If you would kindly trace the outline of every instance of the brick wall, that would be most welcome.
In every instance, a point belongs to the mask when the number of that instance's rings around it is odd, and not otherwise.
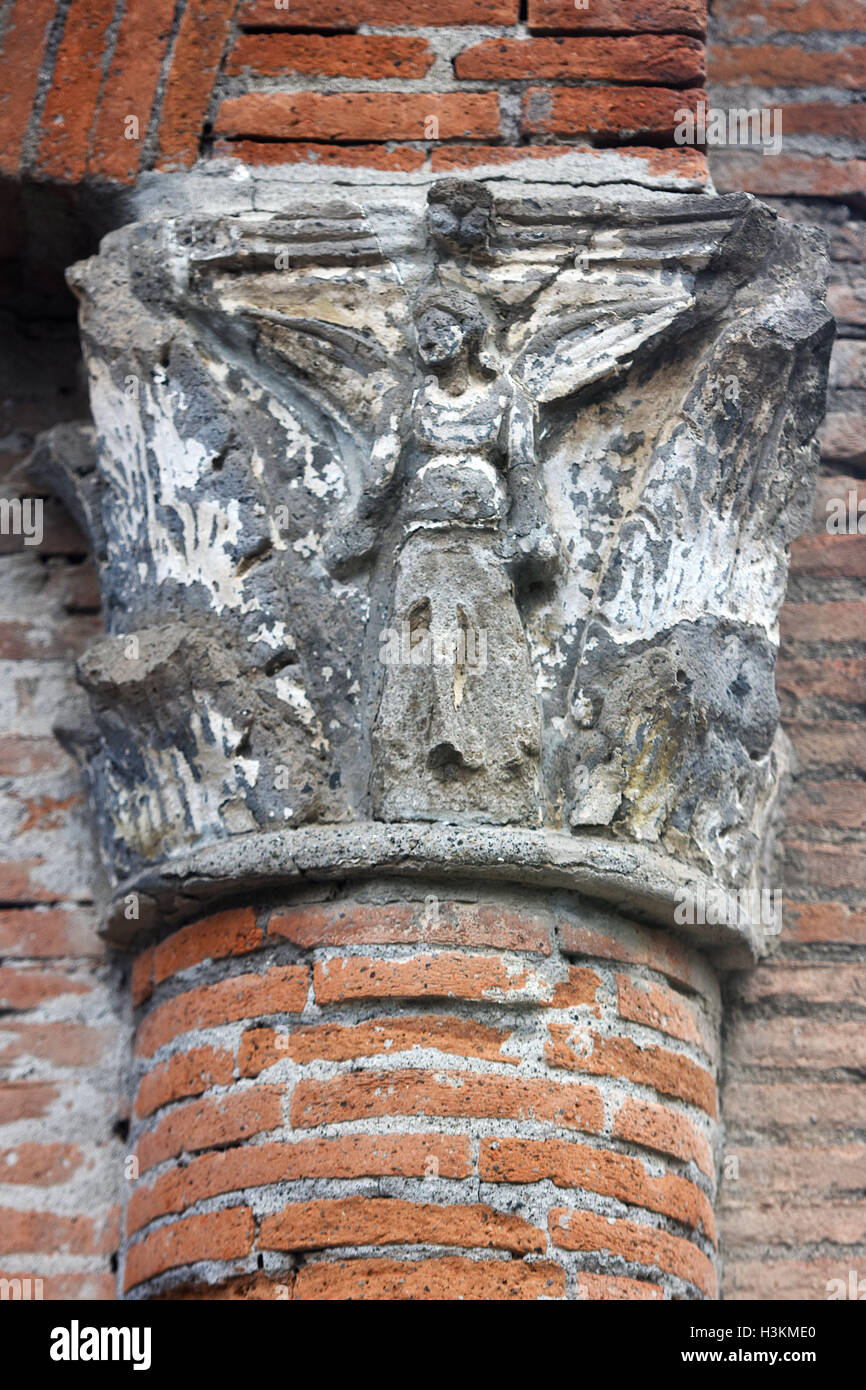
[[[763,196],[784,216],[825,228],[832,253],[829,301],[838,323],[812,533],[795,542],[776,681],[785,722],[798,758],[785,829],[786,927],[771,957],[750,975],[732,977],[727,988],[724,1111],[727,1159],[718,1215],[725,1258],[724,1298],[826,1299],[828,1280],[866,1269],[866,1217],[861,1199],[866,1160],[866,1110],[861,1083],[866,1054],[866,787],[866,736],[862,717],[866,698],[866,534],[829,532],[827,503],[833,499],[866,498],[866,204],[865,6],[857,0],[712,0],[709,45],[710,102],[717,107],[761,106],[782,109],[784,144],[778,157],[740,149],[710,152],[711,171],[719,189],[744,188]]]
[[[160,0],[15,0],[9,8],[0,55],[0,89],[11,92],[0,104],[0,172],[59,182],[131,183],[144,170],[188,167],[200,156],[227,155],[255,163],[300,162],[406,171],[464,168],[532,156],[543,159],[566,148],[621,146],[643,154],[653,170],[704,179],[705,163],[700,153],[673,144],[674,112],[702,96],[706,0],[594,0],[585,11],[558,0],[416,0],[292,0],[291,6],[267,0]]]
[[[20,536],[0,535],[0,1028],[0,1278],[38,1281],[44,1298],[111,1298],[113,1291],[127,1106],[123,1074],[126,1044],[123,997],[98,936],[93,899],[98,870],[77,769],[51,732],[67,713],[75,692],[73,660],[100,629],[98,584],[81,536],[57,502],[45,499],[42,544],[25,546]],[[46,271],[41,288],[32,266],[18,260],[20,286],[13,297],[10,274],[2,317],[3,354],[0,360],[0,496],[34,495],[19,473],[38,430],[86,411],[77,336],[66,305],[49,292],[53,277]]]

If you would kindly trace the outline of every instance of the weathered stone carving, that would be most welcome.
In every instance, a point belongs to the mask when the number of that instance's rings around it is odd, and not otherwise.
[[[82,466],[79,442],[66,481],[99,543],[108,637],[80,666],[93,724],[76,735],[94,785],[108,855],[118,875],[249,832],[351,821],[488,823],[534,830],[555,861],[565,837],[645,846],[735,888],[758,882],[783,761],[772,674],[790,541],[802,526],[812,481],[832,324],[820,300],[824,252],[813,234],[782,223],[750,198],[660,195],[623,206],[597,197],[492,197],[486,187],[452,179],[432,188],[427,210],[412,191],[248,214],[140,223],[109,235],[99,256],[75,269],[97,440],[92,466]],[[62,472],[69,436],[42,445],[41,471]]]

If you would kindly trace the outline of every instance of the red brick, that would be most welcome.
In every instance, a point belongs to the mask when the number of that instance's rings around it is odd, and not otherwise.
[[[165,1105],[175,1101],[200,1094],[214,1086],[230,1084],[233,1078],[234,1058],[230,1052],[203,1046],[186,1053],[178,1053],[143,1077],[138,1089],[135,1106],[135,1114],[142,1119]]]
[[[858,891],[866,891],[866,844],[859,843],[835,844],[792,841],[785,841],[786,880],[789,886],[804,885],[835,890],[849,888]]]
[[[339,1061],[384,1054],[389,1055],[416,1048],[432,1049],[464,1057],[480,1057],[486,1060],[518,1065],[520,1058],[504,1054],[503,1048],[512,1035],[511,1031],[462,1019],[427,1015],[422,1017],[404,1017],[377,1019],[349,1026],[330,1024],[300,1028],[281,1034],[267,1028],[253,1030],[244,1034],[238,1053],[240,1075],[251,1077],[287,1057],[302,1064],[318,1058]]]
[[[299,1014],[305,1006],[309,980],[307,968],[303,966],[273,967],[262,975],[245,974],[178,995],[153,1009],[143,1020],[137,1034],[136,1051],[139,1055],[150,1055],[166,1042],[193,1028],[204,1028],[239,1020],[286,1012]]]
[[[83,1023],[65,1022],[31,1023],[16,1020],[0,1024],[0,1037],[8,1033],[15,1037],[15,1042],[6,1044],[0,1041],[0,1063],[25,1058],[49,1061],[64,1068],[91,1066],[101,1061],[115,1042],[115,1033],[109,1028],[101,1028]]]
[[[777,1129],[789,1129],[800,1135],[823,1128],[861,1129],[863,1116],[863,1088],[857,1083],[783,1084],[728,1082],[724,1095],[725,1120],[729,1130],[766,1132]]]
[[[68,12],[42,116],[40,141],[36,161],[37,170],[44,177],[67,182],[79,182],[86,169],[90,133],[94,121],[102,77],[103,54],[115,8],[114,0],[86,0],[71,6]]]
[[[0,899],[6,903],[21,902],[27,903],[56,901],[58,893],[40,882],[35,872],[43,868],[46,860],[36,857],[11,861],[0,861]]]
[[[231,76],[247,71],[254,74],[279,77],[291,72],[308,75],[343,76],[356,79],[423,78],[435,61],[435,56],[426,39],[376,35],[315,35],[270,33],[266,34],[241,34],[229,57],[226,70]]]
[[[334,1139],[309,1139],[296,1142],[254,1144],[193,1158],[185,1166],[174,1168],[159,1177],[150,1187],[137,1186],[127,1210],[127,1226],[131,1233],[163,1215],[180,1213],[202,1200],[236,1190],[306,1179],[350,1179],[387,1177],[436,1178],[467,1178],[473,1171],[470,1141],[467,1137],[435,1134],[404,1135],[349,1135]]]
[[[160,1228],[129,1249],[126,1259],[124,1287],[127,1291],[135,1285],[173,1268],[206,1260],[223,1261],[240,1258],[248,1254],[253,1244],[254,1222],[251,1210],[245,1206],[227,1210],[192,1216]]]
[[[526,1184],[548,1180],[558,1187],[590,1191],[663,1214],[704,1233],[715,1243],[716,1235],[713,1213],[706,1195],[688,1180],[670,1173],[660,1177],[650,1177],[638,1159],[569,1141],[501,1138],[482,1140],[479,1161],[479,1175],[482,1181]]]
[[[161,168],[190,166],[196,158],[216,76],[226,49],[236,0],[188,0],[173,48],[171,65],[159,118],[157,166]]]
[[[175,8],[174,0],[148,0],[147,5],[135,4],[127,6],[122,17],[102,99],[93,131],[87,174],[116,182],[133,183],[137,175],[143,143],[147,135],[158,79],[170,36]],[[137,117],[139,125],[139,139],[126,139],[126,121],[129,116]]]
[[[790,825],[795,826],[805,822],[825,826],[861,828],[866,820],[866,791],[862,782],[844,781],[827,781],[823,782],[801,782],[795,785],[785,805],[786,816]]]
[[[698,89],[679,91],[661,87],[631,87],[553,88],[531,87],[524,94],[522,127],[528,133],[578,137],[602,136],[627,139],[645,136],[673,137],[679,111],[694,108],[698,100],[706,100],[706,94]]]
[[[739,980],[736,987],[736,997],[747,1003],[754,1003],[783,998],[806,1006],[803,1012],[809,1012],[812,1005],[861,1006],[866,1002],[866,965],[834,963],[795,964],[776,961],[759,967]]]
[[[142,1135],[136,1150],[142,1172],[165,1159],[179,1154],[224,1146],[278,1126],[282,1117],[282,1088],[277,1086],[260,1086],[243,1092],[188,1103],[169,1113],[153,1130]]]
[[[56,659],[66,660],[81,651],[88,636],[98,636],[100,625],[89,617],[82,619],[72,619],[61,622],[51,622],[39,619],[34,621],[12,620],[0,620],[0,659],[17,661],[32,660],[42,661]]]
[[[38,830],[43,834],[64,827],[70,816],[79,816],[83,798],[76,793],[67,797],[59,798],[43,795],[23,798],[22,808],[24,812],[23,819],[18,823],[15,833],[16,837]]]
[[[261,1220],[259,1248],[294,1251],[349,1246],[423,1243],[455,1247],[509,1250],[514,1254],[543,1253],[547,1244],[544,1233],[516,1214],[504,1213],[487,1204],[445,1206],[387,1198],[361,1196],[293,1204]]]
[[[851,411],[829,411],[819,431],[819,437],[822,459],[850,467],[859,466],[866,463],[866,415]],[[856,313],[862,324],[866,327],[866,296],[859,294],[846,296],[846,316],[851,320]],[[866,173],[866,161],[864,161],[864,173]]]
[[[866,943],[866,910],[856,911],[838,902],[802,903],[786,900],[784,904],[784,918],[787,937],[802,942],[829,942],[860,945]]]
[[[682,1041],[695,1044],[712,1058],[716,1050],[713,1041],[686,999],[661,985],[650,981],[634,980],[627,975],[616,974],[619,1014],[623,1018],[663,1032]]]
[[[153,981],[157,985],[178,972],[189,969],[206,960],[214,960],[242,955],[255,950],[263,944],[263,934],[256,924],[256,916],[251,908],[229,910],[194,922],[170,936],[154,949],[153,968]]]
[[[824,720],[820,722],[794,721],[783,720],[785,727],[792,740],[804,771],[818,770],[829,772],[838,768],[843,776],[850,774],[852,770],[866,771],[866,729],[860,724],[838,720]]]
[[[850,339],[837,339],[832,349],[829,383],[831,387],[846,389],[866,389],[866,342],[857,341]],[[866,262],[866,236],[863,243],[862,256]]]
[[[0,1254],[35,1253],[87,1255],[106,1253],[112,1248],[106,1234],[90,1217],[80,1214],[73,1216],[60,1215],[49,1211],[22,1211],[5,1207],[0,1210]]]
[[[866,260],[866,230],[861,223],[851,221],[829,230],[831,258],[837,262],[860,262]]]
[[[709,1259],[688,1241],[652,1227],[625,1220],[613,1220],[589,1211],[554,1208],[549,1214],[550,1235],[556,1245],[569,1250],[606,1251],[631,1263],[653,1267],[691,1283],[712,1299],[716,1296],[717,1289],[715,1272]]]
[[[456,57],[454,67],[457,78],[478,80],[579,78],[584,81],[592,80],[654,84],[686,84],[701,81],[705,78],[704,45],[697,40],[683,36],[641,36],[584,38],[489,39],[466,49]]]
[[[565,1296],[565,1271],[553,1261],[477,1260],[451,1256],[421,1261],[402,1261],[383,1259],[354,1260],[305,1264],[298,1273],[294,1294],[295,1299],[318,1301],[368,1299],[376,1301],[499,1301],[561,1299]]]
[[[31,1289],[41,1288],[41,1298],[50,1301],[74,1302],[82,1300],[111,1301],[115,1298],[115,1277],[111,1274],[86,1273],[79,1270],[72,1274],[49,1275],[33,1271],[23,1272],[19,1269],[14,1272],[0,1269],[0,1280],[12,1282],[29,1280]]]
[[[45,1117],[60,1093],[56,1086],[45,1082],[0,1082],[0,1124],[11,1124],[18,1121]]]
[[[832,1279],[841,1280],[846,1290],[849,1288],[849,1277],[852,1261],[850,1255],[840,1259],[818,1258],[808,1261],[796,1261],[784,1258],[770,1261],[727,1261],[725,1267],[724,1296],[726,1300],[793,1301],[827,1301],[829,1293],[828,1285]]]
[[[529,0],[528,19],[530,28],[536,30],[559,30],[648,32],[664,32],[702,35],[706,32],[707,10],[706,0],[591,0],[587,8],[577,9],[573,0]]]
[[[668,934],[658,929],[648,929],[624,922],[619,922],[615,936],[598,929],[563,918],[557,924],[560,946],[564,953],[649,967],[694,991],[705,991],[710,983],[709,972],[697,954]]]
[[[790,154],[765,157],[760,151],[716,151],[713,156],[713,177],[720,193],[744,191],[767,196],[814,196],[843,198],[860,192],[866,179],[866,160]],[[833,58],[832,54],[810,55],[805,56]],[[711,68],[711,74],[717,81],[717,73]]]
[[[43,508],[43,537],[39,546],[25,546],[24,538],[18,535],[0,535],[0,555],[18,553],[40,556],[72,555],[83,556],[88,553],[90,546],[62,503],[47,498]]]
[[[737,1179],[726,1186],[724,1200],[739,1203],[741,1199],[757,1197],[761,1203],[768,1203],[774,1195],[789,1194],[803,1200],[809,1195],[851,1199],[860,1193],[866,1157],[866,1144],[834,1145],[824,1144],[811,1147],[795,1148],[787,1145],[753,1146],[728,1149],[725,1159],[736,1158],[738,1167]]]
[[[725,1211],[723,1222],[726,1250],[755,1246],[763,1254],[763,1246],[794,1246],[826,1243],[838,1245],[860,1245],[866,1243],[866,1206],[852,1202],[845,1204],[811,1203],[804,1207],[786,1199],[780,1203],[742,1206]]]
[[[714,1178],[713,1158],[707,1138],[683,1115],[666,1107],[628,1096],[621,1106],[614,1121],[612,1132],[613,1136],[686,1161],[693,1161],[707,1177]]]
[[[522,966],[515,968],[498,956],[451,952],[443,952],[437,955],[417,956],[409,960],[394,961],[358,956],[332,959],[314,966],[314,986],[317,1002],[322,1005],[381,998],[442,998],[492,1002],[552,1003],[556,1008],[593,1003],[600,979],[594,972],[573,970],[568,985],[554,986],[535,972]]]
[[[511,910],[483,904],[467,904],[438,900],[433,904],[341,904],[313,905],[288,909],[271,917],[268,926],[268,937],[286,939],[305,949],[323,946],[427,943],[431,945],[467,948],[483,947],[535,952],[548,956],[551,952],[551,926],[548,914]]]
[[[562,1128],[597,1132],[604,1124],[604,1110],[598,1091],[592,1085],[558,1083],[545,1080],[452,1071],[393,1070],[360,1072],[323,1081],[304,1080],[296,1085],[291,1104],[292,1125],[302,1129],[330,1123],[344,1123],[391,1115],[416,1115],[520,1119],[552,1124]]]
[[[90,986],[82,981],[71,978],[65,974],[24,967],[0,967],[0,1009],[28,1010],[48,1000],[65,995],[81,995],[89,992]]]
[[[14,734],[0,736],[0,775],[7,777],[26,777],[47,770],[64,770],[72,764],[55,739],[46,737],[29,737]],[[30,860],[31,864],[39,864],[42,860]]]
[[[866,535],[819,534],[803,536],[791,546],[791,574],[812,574],[817,577],[835,577],[866,578]]]
[[[825,697],[845,702],[862,703],[866,698],[866,658],[834,658],[820,660],[782,659],[776,663],[776,688],[798,698]]]
[[[664,1300],[664,1291],[661,1286],[646,1281],[614,1276],[599,1275],[581,1272],[576,1275],[577,1285],[577,1299],[583,1301],[631,1301]]]
[[[496,92],[429,94],[379,91],[343,93],[300,92],[294,93],[250,93],[223,101],[215,121],[216,134],[223,136],[346,142],[369,140],[423,140],[433,138],[425,131],[425,123],[434,116],[439,122],[437,139],[496,137],[499,133],[499,106]]]
[[[829,51],[808,51],[801,47],[785,47],[772,44],[748,47],[715,43],[709,48],[709,68],[714,82],[720,85],[778,87],[819,86],[857,90],[866,85],[866,49],[855,46],[835,46]]]
[[[593,1035],[583,1039],[572,1024],[552,1024],[549,1030],[551,1041],[546,1046],[545,1055],[548,1065],[595,1075],[608,1075],[649,1086],[666,1095],[671,1095],[696,1105],[715,1118],[718,1112],[716,1088],[711,1074],[687,1057],[656,1046],[641,1047],[628,1038]]]
[[[409,146],[388,147],[373,144],[345,146],[299,142],[270,142],[217,140],[214,146],[214,154],[221,158],[233,158],[249,164],[269,166],[296,163],[321,165],[331,167],[371,168],[380,170],[409,172],[423,168],[427,159],[426,152]]]
[[[815,30],[836,31],[855,31],[860,28],[862,20],[862,8],[860,0],[759,0],[714,0],[713,17],[716,28],[734,37],[762,37],[769,33],[810,33]]]
[[[243,0],[238,12],[238,24],[247,28],[337,29],[354,29],[363,24],[385,27],[399,26],[494,25],[511,25],[517,23],[519,0],[291,0],[291,10],[277,10],[272,0]]]
[[[22,148],[36,95],[39,73],[46,45],[49,29],[57,10],[55,0],[15,0],[9,13],[3,34],[3,47],[0,56],[0,172],[13,175],[17,172]]]
[[[103,949],[96,933],[96,925],[92,912],[86,909],[48,908],[9,910],[0,912],[0,955],[7,957],[49,958],[54,957],[83,957],[102,958]]]
[[[727,1051],[727,1066],[739,1065],[771,1067],[789,1070],[795,1069],[830,1070],[866,1066],[866,1037],[861,1023],[798,1018],[779,1017],[771,1019],[736,1019],[732,1028]]]
[[[837,139],[860,141],[866,136],[866,112],[862,104],[854,103],[843,104],[827,101],[813,101],[782,105],[782,129],[786,137],[795,134],[821,134]]]
[[[0,1183],[42,1186],[52,1186],[66,1183],[82,1162],[82,1153],[75,1144],[24,1142],[13,1147],[0,1149]]]

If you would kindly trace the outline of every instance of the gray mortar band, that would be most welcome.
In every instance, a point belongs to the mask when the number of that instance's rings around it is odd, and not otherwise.
[[[241,835],[173,859],[127,880],[117,891],[102,934],[113,944],[131,950],[160,928],[174,928],[213,907],[215,900],[268,891],[303,880],[335,880],[354,876],[450,877],[563,889],[603,901],[624,915],[673,929],[713,955],[719,964],[749,965],[764,952],[764,934],[760,926],[745,917],[734,894],[724,893],[726,924],[690,926],[675,923],[676,891],[689,887],[719,896],[724,891],[703,873],[660,852],[594,837],[583,838],[548,830],[464,827],[455,825],[371,822],[340,826],[317,826]],[[134,922],[124,916],[125,900],[132,894],[138,895],[140,915]]]

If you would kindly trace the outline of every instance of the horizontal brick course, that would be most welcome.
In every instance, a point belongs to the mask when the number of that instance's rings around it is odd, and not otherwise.
[[[348,1135],[333,1139],[310,1139],[289,1143],[274,1142],[253,1144],[193,1158],[183,1167],[174,1168],[159,1176],[150,1186],[139,1185],[131,1197],[127,1211],[128,1229],[134,1232],[162,1215],[180,1213],[201,1200],[233,1191],[274,1183],[312,1179],[354,1179],[368,1177],[427,1177],[433,1170],[440,1178],[464,1178],[472,1173],[471,1145],[467,1137],[434,1134],[378,1135]]]
[[[143,1281],[168,1270],[201,1260],[230,1260],[245,1256],[251,1249],[254,1236],[253,1214],[247,1207],[236,1207],[229,1210],[185,1218],[161,1228],[130,1247],[126,1256],[124,1288],[128,1290]]]
[[[234,1143],[260,1132],[270,1130],[280,1124],[282,1116],[282,1088],[277,1086],[259,1086],[254,1089],[217,1098],[191,1102],[169,1113],[150,1131],[143,1134],[136,1151],[142,1172],[170,1157]]]
[[[524,96],[523,129],[533,135],[555,135],[568,138],[601,137],[627,140],[651,137],[672,137],[681,111],[694,109],[698,100],[706,100],[706,94],[699,90],[678,91],[663,87],[633,86],[625,88],[608,87],[572,88],[529,87]]]
[[[357,1245],[424,1244],[457,1247],[507,1250],[514,1254],[541,1253],[546,1249],[545,1235],[526,1220],[483,1203],[455,1206],[415,1203],[392,1198],[357,1198],[291,1204],[277,1214],[266,1216],[261,1222],[259,1244],[261,1248],[293,1251]]]
[[[355,80],[395,78],[408,79],[425,77],[436,58],[426,39],[395,36],[273,34],[244,34],[239,37],[228,58],[225,71],[232,76],[247,71],[253,74],[278,77],[290,73],[309,75],[344,76]]]
[[[704,45],[697,40],[681,36],[642,35],[604,38],[487,39],[464,50],[455,59],[454,68],[457,78],[475,80],[533,80],[566,78],[602,81],[692,85],[705,77]]]
[[[597,1090],[592,1086],[457,1072],[399,1071],[360,1073],[326,1082],[306,1081],[297,1084],[292,1097],[292,1123],[302,1129],[330,1123],[343,1123],[387,1115],[426,1115],[434,1117],[477,1117],[527,1119],[571,1129],[596,1132],[603,1124],[603,1107]]]
[[[642,1047],[628,1038],[592,1036],[578,1038],[571,1025],[551,1024],[546,1056],[549,1065],[594,1075],[619,1076],[697,1105],[714,1118],[718,1113],[715,1083],[711,1074],[687,1057],[656,1046]]]
[[[518,16],[518,0],[291,0],[291,10],[277,9],[271,0],[241,0],[237,17],[240,24],[248,28],[353,29],[362,24],[385,27],[403,25],[421,26],[452,25],[510,25],[516,23]]]
[[[496,1301],[559,1299],[565,1295],[565,1271],[550,1260],[523,1261],[519,1260],[487,1261],[450,1256],[420,1261],[399,1261],[384,1259],[353,1260],[307,1264],[298,1273],[294,1295],[297,1299],[318,1301],[371,1299],[377,1301],[405,1300],[418,1301]]]
[[[553,1208],[549,1216],[551,1237],[556,1245],[568,1250],[605,1250],[629,1263],[654,1267],[694,1285],[710,1298],[715,1297],[717,1289],[716,1275],[710,1260],[690,1242],[666,1232],[625,1220],[610,1220],[592,1212]]]
[[[577,8],[572,0],[528,0],[528,22],[531,29],[599,31],[656,32],[703,34],[706,29],[707,9],[706,0],[593,0],[584,8]]]
[[[246,974],[183,993],[155,1007],[143,1020],[136,1037],[136,1050],[139,1055],[149,1055],[177,1036],[193,1028],[204,1028],[236,1020],[283,1012],[300,1013],[305,1005],[309,984],[308,970],[303,966],[272,967],[262,975]]]
[[[215,131],[220,136],[344,142],[356,141],[495,138],[500,134],[499,102],[496,92],[425,94],[374,90],[348,93],[251,93],[223,101],[216,116]]]

